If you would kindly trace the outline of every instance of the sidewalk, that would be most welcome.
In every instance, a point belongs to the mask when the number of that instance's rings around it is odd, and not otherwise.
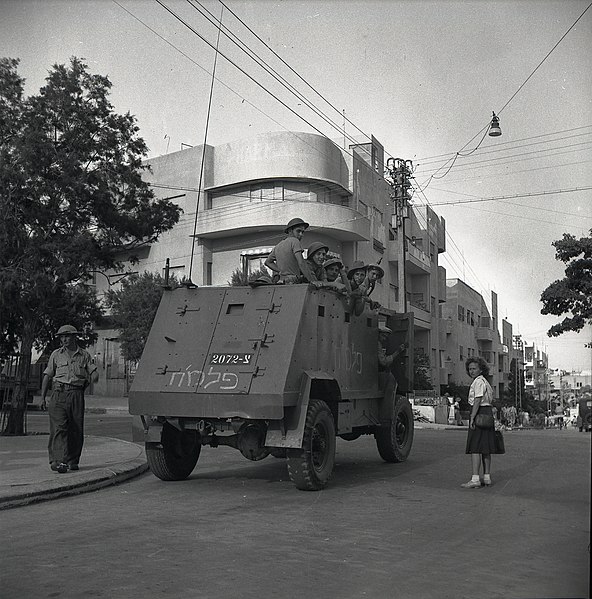
[[[70,495],[75,495],[119,483],[145,472],[148,468],[142,446],[117,439],[91,436],[86,437],[79,471],[60,474],[49,469],[47,449],[48,435],[38,435],[33,434],[20,437],[0,436],[0,510]]]
[[[145,472],[148,468],[143,446],[118,439],[94,436],[86,436],[79,471],[60,474],[49,469],[47,446],[49,436],[46,434],[29,434],[21,437],[0,436],[0,510],[95,490],[107,486],[119,483]],[[86,412],[103,414],[108,413],[128,415],[128,402],[126,397],[107,397],[90,395],[85,398]]]

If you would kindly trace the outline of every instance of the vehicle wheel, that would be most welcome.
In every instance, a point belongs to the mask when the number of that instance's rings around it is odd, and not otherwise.
[[[191,474],[199,458],[201,447],[197,431],[191,430],[181,431],[165,422],[161,437],[161,443],[145,443],[147,460],[150,468],[154,475],[165,481],[184,480]]]
[[[334,419],[329,406],[323,400],[311,399],[308,406],[305,424],[302,449],[288,449],[287,454],[288,471],[290,478],[297,488],[303,490],[320,490],[325,487],[332,474],[335,458],[336,439]]]
[[[376,442],[379,453],[383,460],[396,463],[405,461],[410,453],[413,441],[414,431],[414,423],[412,410],[409,401],[405,398],[397,398],[394,408],[391,425],[386,427],[380,427],[376,430],[375,435]]]

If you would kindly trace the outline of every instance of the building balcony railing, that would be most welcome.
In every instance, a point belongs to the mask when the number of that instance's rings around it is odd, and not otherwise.
[[[421,250],[410,243],[406,243],[406,268],[410,274],[429,274],[431,270],[431,265],[430,258]]]
[[[196,237],[211,238],[234,236],[265,231],[275,231],[282,236],[289,214],[297,214],[304,220],[310,224],[315,233],[325,234],[341,241],[367,241],[371,240],[370,220],[353,208],[318,202],[304,202],[284,200],[274,200],[274,201],[246,204],[230,212],[225,209],[213,209],[200,212],[196,228]]]

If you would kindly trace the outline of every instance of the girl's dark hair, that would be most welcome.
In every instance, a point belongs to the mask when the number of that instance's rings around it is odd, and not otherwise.
[[[483,358],[479,356],[472,356],[467,359],[465,365],[466,371],[469,375],[469,365],[474,362],[480,369],[482,375],[486,377],[489,376],[489,366],[487,362]]]

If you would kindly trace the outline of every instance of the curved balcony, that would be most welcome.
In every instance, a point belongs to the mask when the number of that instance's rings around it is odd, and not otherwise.
[[[206,188],[211,189],[252,181],[270,179],[309,179],[336,184],[349,194],[349,170],[342,152],[334,142],[320,135],[298,132],[272,132],[218,146],[214,149],[211,167],[207,169]]]
[[[366,216],[350,208],[326,203],[312,202],[270,200],[254,203],[247,203],[231,211],[225,208],[206,210],[199,214],[195,237],[213,238],[273,231],[283,231],[286,225],[292,218],[299,217],[309,223],[312,230],[340,241],[369,241],[371,237],[370,222]]]

